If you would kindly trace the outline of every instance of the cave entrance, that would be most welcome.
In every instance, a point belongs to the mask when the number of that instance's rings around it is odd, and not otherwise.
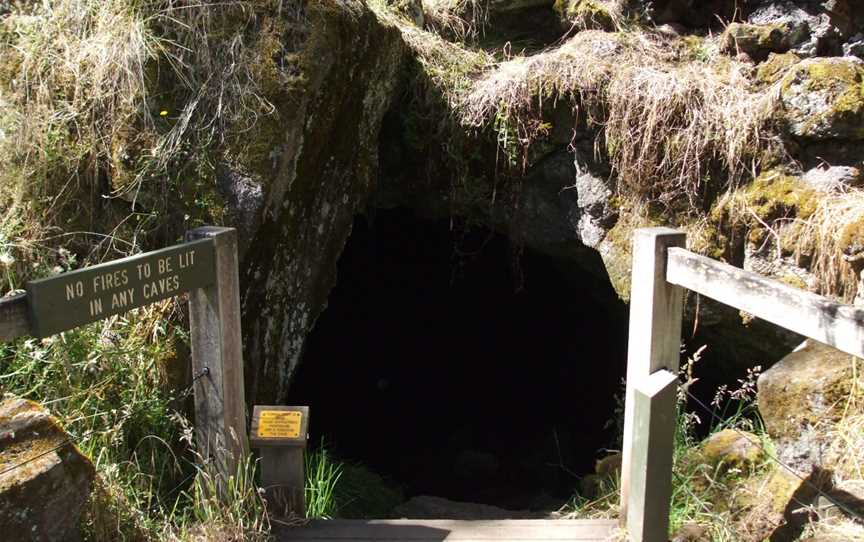
[[[379,210],[372,221],[359,217],[338,264],[338,283],[312,333],[290,393],[290,402],[311,406],[313,444],[323,439],[341,458],[361,463],[401,485],[406,497],[428,495],[513,509],[554,509],[573,495],[580,476],[590,473],[601,450],[614,445],[616,402],[625,370],[627,320],[624,307],[605,278],[528,250],[515,260],[507,238],[481,229],[457,233],[449,220],[426,220],[405,209]]]

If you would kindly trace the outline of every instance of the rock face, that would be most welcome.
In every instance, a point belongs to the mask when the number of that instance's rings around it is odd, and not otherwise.
[[[864,138],[864,86],[864,62],[856,58],[821,58],[805,60],[792,69],[782,80],[780,97],[789,129],[794,136],[811,140],[847,139],[856,141]]]
[[[797,350],[784,358],[758,378],[758,407],[764,421],[767,432],[777,444],[780,459],[803,472],[809,472],[812,465],[819,465],[826,445],[824,432],[816,431],[817,426],[824,427],[838,420],[843,412],[843,400],[848,397],[853,383],[854,368],[851,356],[816,342],[808,340]]]
[[[654,17],[657,22],[664,23],[679,23],[693,27],[700,27],[719,24],[721,21],[725,22],[732,21],[737,12],[740,16],[739,3],[734,0],[661,0],[653,2],[655,12]]]
[[[19,399],[9,399],[0,403],[0,489],[0,529],[6,542],[67,542],[77,540],[80,514],[89,496],[94,475],[94,468],[90,461],[79,452],[53,418],[37,404]]]
[[[308,37],[302,49],[303,84],[290,101],[286,99],[284,132],[278,150],[278,169],[265,191],[261,211],[261,222],[250,242],[242,276],[247,372],[251,379],[248,397],[253,402],[259,397],[278,401],[284,399],[291,376],[300,358],[303,340],[324,307],[330,289],[335,283],[336,262],[351,230],[352,218],[365,207],[367,198],[376,182],[378,162],[378,133],[395,88],[406,50],[398,30],[382,23],[361,0],[328,0],[307,5]]]

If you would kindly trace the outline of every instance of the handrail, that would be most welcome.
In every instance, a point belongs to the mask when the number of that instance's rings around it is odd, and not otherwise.
[[[22,336],[31,335],[31,326],[28,311],[28,297],[26,293],[22,293],[0,299],[0,342],[9,341]]]
[[[853,306],[841,304],[826,298],[691,252],[681,248],[669,248],[666,280],[670,283],[681,286],[731,306],[857,357],[864,357],[864,310]]]

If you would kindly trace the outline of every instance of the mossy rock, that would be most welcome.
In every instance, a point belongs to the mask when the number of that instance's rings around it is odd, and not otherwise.
[[[611,228],[598,248],[611,284],[618,295],[624,302],[629,302],[631,289],[632,257],[632,241],[635,230],[641,228],[657,226],[660,224],[646,216],[621,208],[619,219],[615,226]]]
[[[753,60],[760,61],[766,59],[770,53],[784,52],[789,48],[784,39],[784,33],[782,27],[778,25],[759,25],[743,23],[731,23],[721,37],[721,51],[732,54],[740,52],[747,53]]]
[[[782,79],[788,70],[800,62],[801,58],[797,55],[791,52],[780,54],[770,53],[765,61],[758,66],[756,76],[757,81],[766,85],[771,85]]]
[[[78,539],[78,530],[81,512],[89,496],[95,472],[93,465],[76,447],[54,419],[39,404],[20,399],[8,399],[0,403],[0,496],[0,532],[4,533],[4,540],[9,542],[28,541],[65,541]]]
[[[779,221],[788,221],[792,219],[806,220],[816,212],[820,200],[818,192],[801,178],[790,174],[784,168],[776,168],[762,173],[750,184],[740,189],[730,197],[721,201],[711,211],[710,218],[719,230],[745,229],[749,231],[748,242],[755,244],[761,244],[769,233],[765,225],[772,226]]]
[[[812,140],[844,139],[858,141],[864,139],[864,62],[856,58],[818,58],[802,61],[782,78],[780,98],[786,123],[791,134],[797,137]]]
[[[557,0],[554,6],[555,10],[559,15],[563,21],[569,25],[573,25],[583,29],[593,29],[609,31],[614,31],[617,27],[611,8],[601,0]]]
[[[860,215],[857,219],[846,224],[841,228],[839,239],[839,246],[844,254],[849,257],[855,257],[864,253],[864,215]]]
[[[849,355],[814,341],[807,341],[805,346],[788,355],[761,375],[758,380],[758,407],[770,436],[775,439],[796,440],[809,428],[836,421],[842,416],[844,400],[848,398],[853,384],[854,366]]]
[[[701,457],[704,462],[714,467],[722,465],[726,468],[747,469],[755,467],[764,457],[764,453],[761,447],[759,438],[754,434],[748,432],[729,429],[724,429],[712,435],[701,444]]]

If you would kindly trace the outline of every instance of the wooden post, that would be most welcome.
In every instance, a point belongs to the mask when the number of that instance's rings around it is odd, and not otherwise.
[[[677,374],[661,369],[648,377],[642,379],[634,385],[634,436],[632,444],[629,468],[629,485],[626,528],[633,542],[664,542],[668,541],[669,516],[672,488],[672,469],[674,438],[677,412],[676,405],[678,382]]]
[[[27,294],[17,294],[12,296],[0,299],[0,342],[10,341],[18,337],[32,334],[28,311],[28,301]]]
[[[241,330],[237,244],[237,233],[233,228],[203,227],[187,232],[187,240],[212,239],[215,251],[216,279],[214,285],[190,290],[189,301],[192,364],[194,375],[202,375],[194,383],[195,419],[197,444],[202,455],[216,461],[217,469],[226,477],[236,473],[238,464],[248,454]]]
[[[261,477],[270,516],[284,518],[297,517],[302,518],[306,517],[305,494],[305,478],[304,455],[308,440],[309,408],[305,406],[265,406],[255,405],[253,413],[250,436],[252,446],[260,450]]]
[[[684,233],[668,228],[648,228],[637,230],[634,235],[627,374],[621,481],[621,506],[620,521],[625,524],[631,520],[628,507],[631,503],[631,476],[633,471],[635,424],[635,385],[663,368],[676,375],[679,367],[680,346],[683,304],[683,289],[666,282],[667,251],[670,247],[685,247],[687,237]]]

